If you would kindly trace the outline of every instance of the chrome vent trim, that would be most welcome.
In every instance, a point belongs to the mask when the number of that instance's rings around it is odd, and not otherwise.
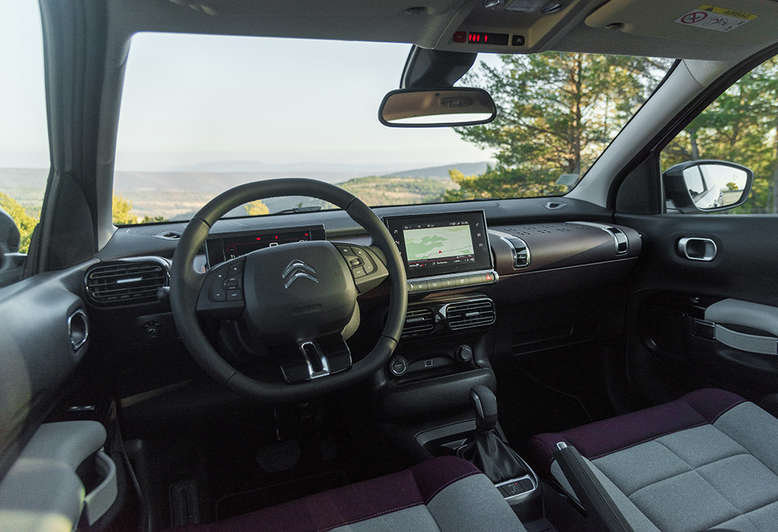
[[[447,321],[449,327],[452,331],[456,331],[492,325],[496,320],[496,312],[494,302],[488,298],[479,298],[446,304],[441,309],[441,313]]]
[[[417,308],[408,310],[406,314],[405,324],[403,328],[402,337],[416,336],[433,333],[435,326],[435,313],[430,308]]]
[[[531,255],[529,247],[524,239],[514,236],[509,235],[500,237],[510,246],[513,260],[513,265],[514,269],[521,269],[529,266],[531,261]]]
[[[85,290],[89,301],[95,305],[105,307],[117,307],[156,302],[158,298],[158,290],[165,286],[169,286],[169,264],[165,259],[158,257],[137,257],[105,262],[90,267],[86,272],[84,280]]]
[[[625,232],[618,227],[592,222],[584,222],[576,221],[574,222],[567,222],[569,223],[579,225],[583,225],[597,228],[609,234],[613,238],[615,251],[617,255],[627,254],[629,250],[629,239]]]
[[[629,240],[626,234],[621,229],[612,226],[608,226],[604,229],[607,231],[613,236],[616,246],[617,254],[626,254],[629,250]]]

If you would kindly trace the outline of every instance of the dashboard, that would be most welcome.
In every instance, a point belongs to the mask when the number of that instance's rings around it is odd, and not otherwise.
[[[563,268],[607,269],[615,264],[632,264],[640,254],[642,242],[640,235],[632,229],[609,224],[602,211],[592,211],[592,205],[567,199],[553,202],[537,199],[478,202],[481,209],[466,208],[472,204],[448,204],[377,208],[376,213],[386,224],[405,261],[409,292],[414,295],[510,284],[520,278],[538,280],[538,274],[551,274]],[[370,247],[370,238],[342,210],[311,213],[218,220],[212,229],[201,254],[196,258],[195,269],[202,271],[219,263],[258,249],[304,240],[327,240]],[[98,256],[105,262],[142,257],[170,260],[186,222],[121,227]],[[517,203],[530,206],[519,219],[504,212],[505,204]],[[567,210],[567,220],[559,221],[558,205]],[[545,289],[553,293],[561,284],[551,283]],[[531,294],[537,293],[538,286],[533,284]],[[525,294],[512,294],[520,299]]]
[[[611,213],[590,204],[565,198],[536,198],[530,199],[374,208],[374,212],[385,223],[403,257],[408,278],[409,303],[405,326],[396,354],[385,369],[387,410],[411,413],[431,405],[427,379],[455,379],[463,389],[492,378],[488,362],[494,352],[518,354],[584,342],[617,327],[622,314],[610,315],[602,309],[622,309],[621,294],[641,254],[642,236],[630,227],[611,224]],[[199,375],[180,342],[165,295],[171,261],[186,221],[120,227],[84,274],[84,292],[95,326],[94,341],[137,378],[122,379],[123,396],[149,390],[149,367],[154,367],[156,386],[181,381],[184,366],[191,375]],[[347,256],[356,283],[364,283],[371,275],[365,267],[382,267],[383,253],[347,214],[338,210],[217,220],[200,254],[195,259],[194,269],[204,271],[224,261],[260,249],[305,240],[330,240],[343,252],[350,248],[354,256]],[[371,346],[376,332],[382,326],[390,294],[385,284],[360,293],[361,326],[349,342],[354,357]],[[245,360],[242,346],[226,323],[210,330],[235,360]],[[368,261],[356,253],[364,251]]]
[[[565,198],[529,198],[513,200],[497,200],[375,208],[374,212],[386,224],[405,260],[409,292],[413,298],[481,290],[497,300],[502,299],[516,303],[578,290],[624,277],[635,265],[642,248],[641,234],[630,228],[612,224],[610,211],[586,202]],[[223,219],[214,224],[200,255],[195,258],[195,269],[202,271],[227,259],[266,247],[304,240],[329,240],[341,244],[369,247],[379,259],[383,255],[372,243],[366,232],[343,211],[332,210],[269,216]],[[186,227],[186,221],[120,227],[98,255],[100,265],[110,269],[111,263],[132,260],[132,272],[148,257],[149,286],[140,302],[148,305],[153,298],[153,283],[165,283],[165,274],[158,271],[159,261],[172,261],[178,239]],[[135,304],[135,300],[123,292],[131,292],[134,286],[130,283],[121,285],[122,293],[117,306]],[[146,280],[138,283],[138,288],[145,286]],[[163,301],[157,308],[166,308]],[[130,272],[130,279],[138,278]]]

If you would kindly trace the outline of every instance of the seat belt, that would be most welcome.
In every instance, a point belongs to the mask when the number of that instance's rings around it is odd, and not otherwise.
[[[587,510],[588,518],[593,529],[598,530],[606,530],[610,532],[634,532],[634,528],[629,524],[626,518],[585,460],[575,447],[564,442],[558,442],[553,455],[582,505]]]

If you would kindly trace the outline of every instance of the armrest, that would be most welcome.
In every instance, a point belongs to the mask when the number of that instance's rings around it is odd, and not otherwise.
[[[12,530],[23,531],[69,532],[75,529],[84,506],[86,495],[84,486],[75,471],[85,459],[99,450],[105,442],[106,432],[101,424],[89,421],[42,424],[0,484],[0,523]]]
[[[707,307],[704,319],[717,323],[746,327],[767,332],[778,338],[778,307],[754,303],[730,298],[722,300]]]

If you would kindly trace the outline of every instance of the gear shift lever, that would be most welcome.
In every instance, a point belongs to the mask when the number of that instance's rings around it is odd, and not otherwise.
[[[495,394],[487,386],[479,385],[471,388],[470,395],[471,401],[476,417],[476,429],[457,454],[471,461],[494,483],[498,483],[528,474],[527,466],[519,456],[503,439],[498,432],[497,425],[498,419],[497,402]]]
[[[487,386],[481,385],[477,385],[472,388],[470,392],[470,399],[476,415],[476,426],[479,431],[485,431],[494,430],[498,421],[497,402],[495,394]]]

